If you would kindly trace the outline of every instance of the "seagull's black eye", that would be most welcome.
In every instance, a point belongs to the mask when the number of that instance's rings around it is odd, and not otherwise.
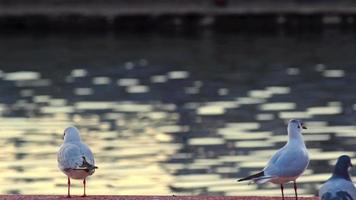
[[[300,125],[296,126],[300,129]]]

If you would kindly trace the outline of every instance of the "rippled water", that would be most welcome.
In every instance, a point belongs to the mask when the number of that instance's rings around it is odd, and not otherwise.
[[[163,34],[99,35],[70,36],[66,35],[1,35],[0,40],[0,146],[0,194],[66,194],[66,178],[57,168],[56,153],[61,142],[64,128],[69,125],[76,125],[81,130],[83,140],[91,146],[99,168],[88,182],[88,194],[160,194],[164,195],[203,194],[246,195],[280,195],[279,187],[269,184],[260,186],[237,183],[237,179],[262,169],[273,152],[284,144],[286,137],[286,121],[291,118],[301,118],[309,128],[304,135],[312,160],[308,169],[300,180],[300,193],[304,195],[314,195],[320,183],[327,179],[335,159],[342,153],[355,157],[356,131],[356,97],[353,85],[356,81],[355,55],[356,43],[354,34],[330,31],[322,34],[284,35],[280,34],[248,35],[209,33],[188,36]],[[81,181],[74,181],[74,194],[82,194]],[[286,194],[293,195],[292,187],[288,186]]]

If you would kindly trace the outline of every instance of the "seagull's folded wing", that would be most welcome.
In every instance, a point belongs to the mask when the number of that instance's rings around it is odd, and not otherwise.
[[[299,176],[305,169],[309,162],[308,154],[307,154],[306,150],[302,149],[283,148],[276,152],[267,165],[264,170],[266,175],[272,176],[283,177],[290,177]]]
[[[80,152],[83,158],[83,156],[84,156],[86,160],[90,165],[95,166],[95,163],[93,154],[87,145],[83,143],[80,143],[78,146],[80,150]]]
[[[82,154],[79,147],[76,145],[68,143],[66,143],[62,145],[58,153],[58,165],[61,170],[75,169],[79,167],[83,164],[83,159]]]

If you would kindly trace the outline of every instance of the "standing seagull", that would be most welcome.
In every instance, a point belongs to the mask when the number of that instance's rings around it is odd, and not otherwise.
[[[58,164],[59,169],[65,174],[67,175],[68,179],[68,197],[70,197],[70,178],[75,179],[83,179],[84,191],[83,197],[86,196],[86,177],[92,175],[97,167],[95,166],[94,157],[91,151],[86,144],[84,144],[81,140],[78,129],[74,127],[67,127],[64,132],[64,142],[61,146],[57,156]]]
[[[348,170],[352,166],[350,157],[346,155],[344,155],[339,157],[336,164],[333,172],[331,178],[328,179],[321,187],[319,191],[319,199],[324,200],[340,199],[351,200],[356,200],[356,189],[354,185],[351,180]]]
[[[307,167],[309,163],[309,159],[308,152],[305,145],[302,134],[301,135],[302,129],[306,129],[306,128],[301,121],[293,119],[289,121],[288,128],[288,141],[285,146],[278,150],[272,157],[265,168],[260,172],[237,181],[241,181],[250,180],[258,184],[262,184],[267,182],[271,182],[275,184],[280,184],[282,194],[282,198],[284,199],[283,184],[291,181],[295,182],[294,183],[295,196],[298,200],[297,191],[296,179],[304,172]]]

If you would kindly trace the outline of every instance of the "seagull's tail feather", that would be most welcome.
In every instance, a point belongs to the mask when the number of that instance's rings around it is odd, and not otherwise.
[[[88,174],[92,174],[96,171],[94,170],[99,168],[98,167],[87,162],[86,158],[83,155],[82,159],[83,157],[83,164],[75,169],[78,170],[84,170],[88,172],[90,173]]]
[[[264,177],[264,172],[262,171],[256,174],[251,175],[244,178],[238,180],[238,182],[249,180],[253,180],[259,178]]]
[[[270,181],[276,177],[272,176],[265,175],[263,171],[256,174],[252,175],[249,176],[238,180],[238,182],[249,180],[250,180],[249,184],[254,183],[252,182],[259,184],[263,184]]]

